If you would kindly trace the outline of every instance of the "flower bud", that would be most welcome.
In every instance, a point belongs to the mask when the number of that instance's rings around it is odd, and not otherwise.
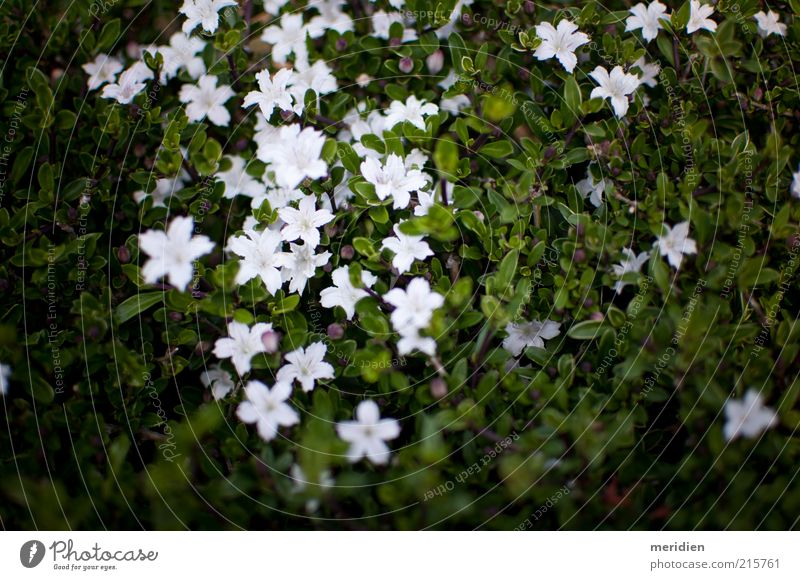
[[[407,74],[413,71],[414,65],[413,60],[409,57],[404,57],[399,60],[398,67],[401,73]]]
[[[130,258],[130,253],[128,249],[124,244],[118,248],[117,255],[119,262],[124,264],[129,262]]]
[[[352,245],[343,245],[340,251],[341,258],[347,260],[351,260],[354,256],[355,251]]]
[[[340,324],[336,323],[331,323],[327,328],[327,336],[333,340],[337,340],[341,339],[344,335],[344,328]]]
[[[281,338],[281,335],[278,331],[269,330],[262,334],[261,339],[263,347],[264,345],[265,352],[271,354],[277,352]]]
[[[440,399],[446,396],[448,392],[448,388],[446,383],[443,378],[437,377],[431,381],[430,386],[430,392],[433,397],[437,399]]]
[[[444,59],[444,55],[443,51],[438,49],[435,51],[426,58],[426,65],[430,73],[435,75],[441,71],[443,67]]]

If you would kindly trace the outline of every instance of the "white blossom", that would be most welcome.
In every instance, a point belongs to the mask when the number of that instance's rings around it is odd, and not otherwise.
[[[9,383],[12,372],[11,366],[1,363],[0,364],[0,395],[4,396],[8,393],[9,387]]]
[[[724,436],[727,441],[731,441],[741,436],[748,438],[755,438],[767,429],[775,426],[778,422],[778,416],[774,410],[764,405],[763,398],[759,392],[751,388],[746,393],[743,400],[739,401],[732,399],[727,400],[724,408],[726,419],[723,431]]]
[[[388,13],[382,10],[377,10],[372,15],[371,20],[373,31],[372,37],[389,40],[390,36],[390,30],[393,23],[398,22],[404,25],[403,35],[401,41],[403,43],[417,40],[417,35],[415,30],[411,28],[406,28],[402,13],[396,12]]]
[[[227,249],[240,257],[239,268],[235,280],[236,284],[241,285],[256,277],[260,277],[266,287],[267,291],[274,295],[282,286],[282,277],[279,268],[283,265],[284,253],[280,250],[283,240],[278,232],[268,229],[261,232],[253,230],[245,231],[245,235],[239,236],[234,236],[229,239]]]
[[[756,21],[759,34],[763,37],[773,34],[780,36],[785,36],[787,31],[787,25],[779,22],[779,15],[771,10],[766,13],[760,11],[753,16]]]
[[[439,109],[437,105],[433,103],[427,103],[424,99],[420,100],[415,95],[410,95],[404,103],[400,101],[394,101],[390,104],[386,118],[386,128],[391,129],[399,123],[406,121],[423,131],[426,129],[425,120],[426,116],[434,115],[438,113]]]
[[[230,121],[231,116],[224,104],[236,95],[230,86],[225,85],[217,86],[218,77],[211,75],[202,75],[198,81],[197,85],[184,84],[179,92],[179,100],[186,105],[186,114],[190,122],[199,122],[206,118],[215,125],[227,127]]]
[[[340,8],[343,3],[341,0],[320,0],[312,4],[314,9],[319,10],[319,15],[312,17],[307,26],[309,36],[315,39],[323,36],[326,30],[333,30],[342,35],[354,29],[353,20],[345,13]]]
[[[170,197],[183,188],[186,179],[181,175],[171,178],[161,178],[157,179],[155,189],[149,193],[143,190],[136,191],[133,195],[136,202],[141,203],[149,197],[152,199],[152,207],[166,207],[166,202]]]
[[[380,200],[384,200],[388,197],[392,196],[394,209],[402,209],[408,206],[411,198],[410,194],[421,189],[426,185],[426,181],[421,171],[417,169],[406,169],[403,159],[398,155],[391,153],[383,164],[373,158],[368,158],[360,164],[361,173],[365,180],[375,186],[376,195]]]
[[[182,27],[183,32],[188,35],[199,25],[208,33],[215,33],[219,25],[219,11],[225,7],[238,5],[235,0],[184,0],[183,6],[178,11],[187,18]]]
[[[223,337],[216,340],[213,354],[220,359],[230,358],[237,372],[241,375],[251,371],[251,359],[258,354],[268,352],[262,340],[262,335],[273,330],[271,323],[257,323],[251,328],[244,324],[234,320],[227,324],[228,337]]]
[[[271,25],[264,29],[261,36],[261,40],[272,45],[271,56],[274,63],[285,63],[292,52],[295,56],[295,63],[308,61],[308,52],[306,41],[308,29],[303,20],[303,12],[291,13],[287,12],[281,16],[280,23]]]
[[[317,198],[313,195],[307,195],[299,202],[298,208],[286,207],[278,210],[279,216],[286,224],[281,231],[282,238],[286,241],[292,241],[300,239],[312,248],[316,247],[320,242],[319,228],[333,220],[335,216],[327,210],[316,208]]]
[[[235,383],[230,373],[222,369],[221,365],[216,364],[203,371],[200,376],[200,380],[205,387],[211,389],[212,395],[215,400],[221,400],[231,392],[235,387]]]
[[[216,245],[205,235],[192,236],[194,228],[194,221],[192,217],[184,217],[178,216],[173,219],[166,232],[158,230],[149,230],[139,235],[139,248],[150,257],[142,268],[141,273],[145,283],[150,284],[165,276],[169,279],[170,284],[183,292],[192,279],[194,270],[194,261],[203,255],[210,253]]]
[[[288,427],[299,423],[299,417],[296,411],[286,402],[291,394],[291,386],[285,383],[278,382],[270,389],[264,384],[259,381],[249,381],[244,389],[246,400],[240,403],[237,409],[237,416],[244,422],[250,424],[256,424],[258,434],[265,441],[271,441],[276,435],[279,427]]]
[[[399,423],[393,419],[381,419],[379,407],[373,400],[366,400],[359,403],[355,413],[356,421],[345,421],[337,424],[336,429],[340,438],[350,444],[347,456],[350,462],[355,462],[365,457],[374,464],[379,465],[386,464],[390,456],[390,450],[385,441],[397,438],[400,433]]]
[[[334,378],[334,369],[330,364],[324,361],[324,357],[327,351],[326,345],[321,342],[315,342],[305,348],[300,347],[284,356],[289,363],[280,368],[277,374],[277,380],[291,385],[295,379],[299,382],[304,392],[309,392],[313,390],[317,380]]]
[[[664,223],[665,234],[657,238],[657,242],[661,255],[666,257],[671,265],[677,269],[680,267],[684,255],[694,254],[697,253],[696,241],[688,237],[689,231],[689,222],[685,221],[677,224],[672,228]]]
[[[608,98],[617,117],[621,117],[625,115],[628,109],[629,103],[627,95],[633,93],[639,85],[639,81],[638,76],[627,73],[619,66],[615,66],[609,75],[606,68],[598,65],[590,75],[599,85],[591,91],[590,98]]]
[[[146,88],[145,77],[141,68],[135,65],[122,72],[116,82],[107,84],[103,89],[101,96],[103,98],[116,100],[119,104],[130,104],[136,96]]]
[[[113,83],[118,73],[123,70],[124,66],[119,60],[104,53],[100,53],[95,57],[94,61],[83,64],[82,69],[90,76],[87,80],[87,87],[88,91],[92,91],[107,83]]]
[[[643,39],[648,42],[656,38],[659,31],[664,28],[660,21],[662,19],[669,20],[669,16],[666,12],[668,8],[663,4],[657,0],[646,6],[644,3],[638,3],[630,9],[630,15],[626,21],[625,32],[641,29]]]
[[[615,285],[615,291],[619,294],[628,283],[623,278],[626,273],[640,273],[642,266],[649,260],[650,253],[646,251],[640,253],[637,258],[636,253],[629,248],[623,248],[622,253],[624,257],[618,265],[612,265],[612,270],[614,274],[618,279]]]
[[[275,108],[288,111],[292,109],[292,96],[288,88],[293,79],[294,73],[289,67],[278,70],[271,79],[269,70],[265,69],[258,72],[255,76],[259,89],[258,91],[250,91],[244,98],[242,108],[248,108],[257,103],[265,118],[269,119]]]
[[[690,0],[690,17],[686,27],[687,33],[691,34],[699,30],[704,29],[712,32],[716,31],[717,23],[709,18],[714,12],[713,7],[707,4],[701,4],[699,0]]]
[[[348,267],[342,266],[332,271],[332,278],[333,286],[323,289],[320,293],[320,302],[323,307],[328,308],[340,307],[345,311],[347,319],[351,320],[355,313],[355,305],[361,299],[370,295],[365,290],[353,286],[350,280]],[[370,288],[379,280],[374,275],[362,269],[361,276],[361,280],[364,287]]]
[[[408,327],[419,329],[427,327],[432,319],[433,312],[444,304],[444,297],[431,289],[429,282],[425,278],[418,277],[411,280],[405,289],[394,288],[384,295],[384,300],[395,307],[390,316],[393,326],[397,329]]]
[[[400,224],[394,224],[393,230],[396,236],[387,238],[382,243],[382,248],[387,249],[394,253],[392,260],[393,267],[397,269],[399,274],[403,274],[409,271],[412,265],[415,260],[424,260],[428,257],[433,255],[433,252],[424,240],[424,236],[406,235],[400,231]]]
[[[316,269],[325,266],[330,261],[331,253],[326,251],[318,254],[314,254],[314,249],[310,246],[305,244],[301,245],[290,243],[290,252],[284,255],[282,272],[284,280],[290,280],[289,291],[302,294],[305,288],[307,281],[315,275]]]
[[[800,198],[800,166],[797,171],[793,173],[792,178],[792,182],[790,192],[793,197]]]
[[[159,51],[163,56],[162,83],[177,75],[180,69],[185,69],[191,78],[197,79],[207,71],[202,57],[196,56],[203,51],[206,45],[205,41],[198,37],[190,37],[181,32],[176,32],[170,38],[169,45],[160,47]]]
[[[216,177],[225,184],[225,190],[223,196],[228,199],[232,199],[238,195],[244,195],[253,198],[263,195],[266,189],[262,182],[257,178],[250,175],[246,172],[247,161],[243,158],[239,156],[230,156],[225,158],[231,163],[230,168],[224,171],[218,171]]]
[[[566,19],[560,21],[556,27],[549,23],[545,22],[537,25],[535,29],[537,35],[541,42],[534,52],[534,56],[541,61],[556,57],[567,72],[572,73],[577,62],[575,50],[581,46],[589,42],[589,37],[584,33],[578,31],[578,26]]]
[[[606,182],[604,178],[600,178],[599,180],[595,180],[589,168],[587,168],[586,178],[578,182],[576,185],[577,190],[584,199],[589,195],[590,202],[596,207],[602,206],[603,201],[603,197],[606,185]]]
[[[505,329],[508,335],[504,340],[502,346],[514,356],[519,356],[525,348],[530,347],[545,348],[544,340],[549,340],[557,337],[560,333],[560,324],[546,319],[543,323],[537,320],[533,320],[529,322],[508,323]]]
[[[639,85],[646,85],[652,88],[656,86],[657,84],[656,78],[658,77],[660,71],[660,67],[658,64],[646,62],[644,56],[642,56],[633,63],[632,67],[638,68],[641,72],[639,75]]]
[[[306,178],[316,179],[325,176],[328,170],[327,164],[321,157],[322,149],[325,142],[325,135],[309,126],[301,130],[299,123],[281,127],[277,141],[264,148],[259,147],[258,154],[260,160],[270,163],[278,184],[285,187],[295,188]]]

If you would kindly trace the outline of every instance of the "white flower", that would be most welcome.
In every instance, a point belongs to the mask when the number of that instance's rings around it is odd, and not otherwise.
[[[392,129],[397,124],[406,121],[423,131],[426,129],[424,117],[437,114],[439,110],[438,106],[432,103],[428,103],[424,100],[419,100],[416,96],[412,95],[407,98],[405,103],[398,101],[392,101],[386,116],[386,129]]]
[[[259,105],[260,110],[267,120],[271,116],[275,107],[288,111],[292,109],[292,96],[287,87],[291,83],[294,74],[292,69],[285,68],[278,70],[270,80],[269,70],[265,69],[258,72],[255,76],[259,87],[259,91],[250,91],[244,98],[242,108],[248,108],[255,104]]]
[[[779,22],[779,15],[770,10],[765,14],[762,10],[754,15],[759,33],[763,37],[773,34],[781,36],[785,36],[787,31],[787,25]]]
[[[251,205],[254,209],[260,207],[265,200],[268,201],[271,209],[276,210],[286,207],[293,203],[303,199],[305,196],[301,190],[293,188],[270,187],[263,192],[258,196],[253,198]]]
[[[642,72],[639,76],[639,85],[646,85],[650,87],[655,87],[657,83],[656,79],[660,71],[660,65],[653,63],[647,63],[644,58],[644,56],[642,56],[633,63],[632,67],[636,67]]]
[[[665,224],[666,234],[658,237],[657,241],[661,255],[667,257],[669,263],[677,269],[680,267],[682,260],[684,254],[688,255],[697,253],[696,241],[688,237],[689,229],[689,222],[685,221],[677,224],[672,228]]]
[[[800,198],[800,166],[797,172],[794,172],[792,177],[793,177],[791,186],[790,191],[791,195],[795,197]]]
[[[272,45],[272,61],[278,63],[285,63],[290,53],[294,53],[296,62],[308,62],[308,50],[306,44],[307,28],[303,21],[303,12],[287,13],[282,14],[279,24],[274,24],[263,30],[260,40]]]
[[[205,387],[211,389],[214,400],[221,400],[231,392],[235,386],[232,376],[217,363],[201,373],[200,380]]]
[[[701,29],[707,30],[711,32],[715,31],[717,26],[716,22],[708,18],[714,11],[712,6],[706,4],[702,4],[697,0],[691,0],[690,5],[690,17],[686,27],[687,33],[691,34]]]
[[[152,192],[148,193],[143,190],[139,190],[133,194],[134,198],[137,203],[142,203],[148,197],[153,198],[152,207],[166,207],[166,201],[175,193],[179,191],[183,188],[184,182],[184,178],[180,175],[173,178],[159,178],[156,182],[156,187]]]
[[[434,356],[436,352],[436,343],[434,339],[430,337],[424,337],[419,334],[419,329],[411,327],[403,329],[397,329],[401,337],[397,344],[398,354],[402,356],[409,354],[416,350],[421,352],[429,356]]]
[[[430,208],[436,203],[435,199],[436,193],[435,191],[431,192],[417,191],[418,205],[414,209],[414,216],[426,216]]]
[[[219,11],[223,8],[237,5],[236,0],[185,0],[182,6],[179,10],[180,13],[185,15],[187,19],[183,24],[182,29],[184,33],[188,35],[200,24],[206,33],[215,33],[219,25]]]
[[[723,433],[726,440],[731,441],[741,435],[747,438],[755,438],[767,429],[775,426],[778,422],[778,417],[774,410],[764,405],[762,395],[752,388],[747,391],[743,400],[739,401],[728,399],[724,407],[726,418]]]
[[[393,326],[397,329],[407,327],[411,327],[419,329],[426,327],[430,322],[434,311],[445,303],[443,296],[431,290],[430,285],[426,279],[419,277],[411,280],[406,289],[394,288],[385,294],[384,300],[396,308],[390,315]]]
[[[310,484],[319,488],[321,492],[334,485],[334,480],[329,470],[322,470],[319,474],[317,483],[310,481],[298,464],[293,464],[290,470],[290,476],[293,481],[293,493],[304,493]],[[316,512],[319,507],[319,499],[315,497],[311,497],[306,502],[305,507],[307,512],[311,513]]]
[[[410,194],[421,189],[426,185],[426,181],[421,171],[417,169],[406,169],[403,159],[398,155],[391,153],[383,165],[377,160],[373,158],[368,158],[360,164],[360,168],[362,175],[366,181],[374,185],[377,197],[382,200],[392,196],[394,209],[402,209],[408,206],[411,198]]]
[[[9,385],[9,381],[11,376],[12,370],[9,365],[4,364],[0,363],[0,395],[5,395],[8,393]]]
[[[306,178],[316,179],[327,175],[327,163],[320,158],[325,141],[325,136],[320,132],[308,126],[301,131],[299,123],[281,127],[278,141],[264,148],[259,147],[259,159],[266,162],[271,163],[277,183],[283,187],[295,188]]]
[[[275,15],[279,14],[280,10],[290,0],[263,0],[263,6],[266,13],[271,15]]]
[[[640,273],[642,266],[646,263],[650,256],[649,251],[641,252],[638,256],[629,248],[623,248],[622,251],[624,257],[618,265],[612,265],[613,273],[619,278],[615,285],[615,291],[619,294],[628,283],[622,279],[626,273]]]
[[[179,100],[186,105],[186,114],[190,122],[198,122],[207,117],[209,121],[215,125],[227,127],[231,117],[229,111],[225,108],[224,104],[235,95],[230,86],[224,85],[217,87],[217,77],[212,75],[202,75],[198,81],[197,85],[186,84],[182,86],[179,95]]]
[[[371,20],[373,31],[372,37],[389,40],[390,36],[390,30],[393,23],[398,22],[405,25],[402,13],[396,12],[387,13],[381,9],[373,13]],[[403,35],[401,42],[407,42],[417,40],[417,35],[415,30],[409,28],[404,28]]]
[[[454,116],[459,114],[462,109],[471,105],[470,99],[466,95],[460,94],[450,98],[442,99],[439,104],[440,109]]]
[[[341,10],[341,0],[321,0],[311,5],[314,8],[319,11],[320,15],[312,17],[307,27],[309,36],[316,39],[324,35],[326,30],[330,29],[335,31],[341,35],[349,31],[353,31],[353,20]]]
[[[224,198],[232,199],[237,195],[243,195],[253,198],[264,195],[266,188],[260,180],[248,174],[246,170],[246,160],[239,156],[227,157],[231,164],[230,168],[224,171],[219,171],[215,176],[225,184]]]
[[[347,319],[351,320],[355,313],[355,304],[361,299],[370,295],[364,290],[353,286],[350,280],[348,267],[342,266],[332,272],[333,287],[323,289],[320,293],[320,302],[323,307],[328,308],[340,307],[345,311]],[[377,277],[363,269],[361,275],[362,284],[367,288],[371,288],[377,281]]]
[[[641,29],[643,39],[648,42],[656,38],[660,29],[664,29],[659,19],[664,19],[668,20],[670,16],[666,15],[667,7],[657,0],[647,5],[640,3],[630,9],[630,15],[626,21],[625,32]]]
[[[176,32],[170,37],[169,46],[160,47],[159,51],[163,56],[162,82],[177,75],[180,69],[185,69],[192,79],[197,79],[207,71],[202,57],[196,55],[203,51],[206,45],[205,41],[197,37],[190,37],[181,32]]]
[[[606,183],[604,177],[596,181],[595,180],[589,168],[587,168],[586,178],[577,183],[576,187],[581,196],[585,199],[588,194],[590,201],[596,208],[602,205]]]
[[[395,419],[381,419],[378,406],[372,399],[360,402],[356,410],[356,421],[345,421],[337,424],[336,429],[340,438],[350,444],[347,456],[350,462],[355,462],[365,457],[374,464],[379,465],[385,464],[389,461],[390,451],[385,441],[394,439],[400,435],[400,425]]]
[[[286,241],[293,241],[299,238],[312,248],[316,247],[320,241],[319,228],[333,220],[335,216],[326,209],[316,209],[317,198],[313,195],[307,195],[299,202],[298,208],[286,207],[278,210],[279,216],[286,224],[281,231],[282,238]]]
[[[87,80],[87,87],[88,91],[94,90],[106,83],[111,83],[116,79],[116,75],[124,68],[123,64],[115,58],[103,53],[99,53],[93,61],[82,65],[82,69],[90,76]]]
[[[568,20],[563,20],[558,23],[557,28],[546,22],[536,25],[536,33],[541,42],[534,52],[534,56],[541,61],[556,57],[567,72],[572,73],[577,62],[575,51],[578,47],[589,42],[589,38],[584,32],[578,32],[578,26]]]
[[[236,284],[243,285],[253,278],[260,277],[266,287],[267,291],[274,295],[282,286],[282,277],[279,268],[283,265],[284,254],[280,249],[282,242],[280,233],[268,229],[261,232],[249,230],[242,236],[236,236],[229,239],[227,249],[241,258],[239,264],[239,269],[235,279]]]
[[[296,103],[294,109],[295,113],[302,114],[305,104],[305,94],[310,89],[316,93],[317,97],[317,108],[319,108],[319,96],[328,94],[337,90],[337,83],[336,79],[332,74],[332,70],[324,61],[318,60],[311,66],[299,63],[296,71],[291,82],[291,93]]]
[[[273,440],[280,426],[288,427],[299,423],[299,417],[297,413],[286,401],[291,394],[291,386],[285,383],[277,382],[271,390],[264,384],[259,381],[249,381],[244,389],[247,400],[240,403],[237,409],[237,415],[241,421],[250,424],[255,424],[260,437],[265,441]]]
[[[271,323],[256,323],[251,329],[245,324],[232,320],[227,327],[229,336],[217,339],[213,353],[219,359],[231,358],[237,372],[241,375],[251,371],[251,359],[257,354],[267,352],[262,340],[262,335],[273,330]]]
[[[331,253],[327,251],[319,254],[314,254],[313,248],[308,245],[300,245],[292,243],[290,246],[291,252],[284,255],[283,267],[282,272],[285,280],[290,280],[289,291],[302,294],[308,280],[314,276],[317,268],[325,266],[330,261]]]
[[[399,274],[404,274],[410,270],[414,260],[424,260],[428,257],[433,255],[433,253],[423,236],[406,235],[401,232],[399,224],[395,224],[393,228],[396,237],[386,238],[382,243],[382,248],[389,250],[395,254],[392,260],[393,267],[397,269]]]
[[[537,320],[533,320],[529,322],[511,323],[507,324],[505,331],[509,334],[504,340],[502,346],[514,356],[519,356],[525,348],[530,347],[545,348],[544,340],[550,340],[560,335],[560,324],[546,319],[543,323]]]
[[[181,291],[185,290],[193,276],[194,266],[194,261],[203,255],[210,253],[215,245],[208,237],[203,235],[193,236],[194,222],[192,217],[178,217],[173,218],[166,232],[158,230],[149,230],[139,235],[139,248],[150,257],[140,271],[146,284],[154,283],[163,276],[167,276],[171,284]]]
[[[327,351],[326,344],[317,341],[306,348],[301,347],[289,353],[284,358],[290,363],[280,368],[277,374],[277,380],[291,385],[295,379],[299,382],[304,392],[309,392],[314,389],[316,380],[334,378],[334,368],[323,359]]]
[[[617,118],[625,115],[628,109],[629,103],[627,96],[635,91],[639,84],[638,76],[627,73],[619,66],[615,66],[609,75],[608,71],[603,66],[597,66],[590,75],[599,85],[592,90],[590,98],[609,98]]]
[[[103,98],[116,100],[119,104],[127,104],[131,103],[134,97],[146,88],[141,67],[134,65],[125,70],[119,77],[119,79],[114,83],[107,84],[103,89],[101,96]]]

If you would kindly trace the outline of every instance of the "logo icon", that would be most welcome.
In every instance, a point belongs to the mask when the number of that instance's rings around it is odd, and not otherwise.
[[[37,540],[32,540],[24,543],[20,550],[20,560],[23,566],[27,568],[33,568],[40,564],[45,555],[45,545],[41,542]]]

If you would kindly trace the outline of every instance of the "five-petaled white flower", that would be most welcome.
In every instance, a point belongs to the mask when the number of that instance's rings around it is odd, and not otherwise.
[[[264,147],[259,146],[258,153],[259,159],[270,164],[278,185],[290,188],[295,188],[306,178],[316,179],[325,176],[328,170],[327,164],[321,157],[322,149],[325,143],[325,138],[324,134],[310,127],[302,129],[299,124],[281,126],[276,142],[271,143]]]
[[[166,232],[158,230],[149,230],[139,235],[139,248],[150,257],[142,268],[141,273],[146,284],[154,283],[163,276],[168,277],[170,283],[181,291],[185,290],[192,279],[194,270],[194,261],[200,257],[211,252],[215,245],[207,236],[202,235],[192,236],[194,225],[193,217],[178,216],[173,219]]]
[[[691,34],[701,29],[704,29],[712,32],[716,31],[717,23],[708,17],[714,13],[713,7],[707,4],[701,4],[699,0],[691,0],[690,5],[690,17],[686,27],[687,33]]]
[[[219,25],[219,11],[226,7],[238,5],[235,0],[185,0],[182,6],[179,10],[180,13],[185,15],[187,19],[183,24],[182,29],[185,34],[190,34],[198,25],[202,26],[203,30],[208,33],[215,33]]]
[[[246,400],[240,403],[237,409],[237,415],[242,422],[256,425],[259,436],[265,441],[273,440],[280,426],[287,427],[299,423],[299,414],[286,402],[291,394],[291,385],[279,381],[270,389],[263,383],[254,380],[248,382],[244,389]]]
[[[239,269],[235,279],[236,284],[242,285],[258,275],[264,283],[268,292],[274,295],[281,288],[283,280],[279,268],[283,265],[284,254],[280,249],[282,242],[280,234],[273,230],[267,229],[260,232],[252,229],[245,232],[244,236],[236,236],[229,239],[227,249],[241,258],[239,264]]]
[[[677,224],[672,228],[665,223],[663,227],[667,230],[665,234],[658,237],[657,243],[662,256],[666,256],[670,264],[677,269],[680,267],[684,254],[688,255],[697,253],[696,241],[688,237],[689,231],[689,222],[685,221]]]
[[[398,271],[401,275],[409,271],[412,265],[415,260],[424,260],[428,257],[433,255],[433,252],[424,240],[424,236],[406,235],[400,231],[400,224],[395,224],[393,228],[395,236],[387,238],[382,242],[382,248],[387,249],[395,254],[392,260],[392,264]]]
[[[431,337],[424,336],[420,335],[420,329],[412,327],[402,329],[397,329],[401,339],[397,343],[398,354],[402,356],[409,354],[416,350],[421,352],[429,356],[434,356],[436,352],[436,341]]]
[[[294,13],[286,12],[281,16],[279,24],[273,24],[264,29],[261,36],[261,40],[272,45],[271,57],[274,63],[285,63],[290,53],[294,53],[296,62],[308,62],[308,50],[306,44],[306,40],[308,29],[303,20],[303,12]]]
[[[424,117],[437,114],[439,110],[438,106],[433,103],[427,103],[424,99],[420,100],[416,96],[412,95],[407,98],[405,103],[398,101],[392,101],[388,110],[386,117],[386,129],[392,129],[397,124],[406,121],[423,131],[426,129]]]
[[[143,203],[149,196],[152,200],[152,207],[166,207],[167,200],[175,193],[183,189],[184,181],[182,174],[172,178],[159,178],[156,182],[156,186],[154,190],[148,193],[144,190],[137,191],[133,194],[134,198],[137,203]]]
[[[292,78],[290,92],[295,101],[294,112],[298,114],[302,114],[305,106],[305,95],[308,90],[313,90],[317,96],[317,108],[319,108],[319,97],[328,94],[337,90],[337,83],[336,79],[332,74],[332,70],[323,60],[319,60],[309,67],[307,63],[299,62]]]
[[[317,198],[313,195],[306,195],[298,204],[298,208],[285,207],[278,210],[278,215],[286,224],[281,231],[282,238],[286,241],[302,240],[313,249],[320,243],[320,235],[319,228],[333,220],[335,216],[329,211],[325,209],[316,209]]]
[[[289,291],[302,294],[305,288],[307,281],[315,275],[317,268],[325,266],[330,261],[331,253],[326,251],[319,254],[314,254],[314,249],[310,246],[305,244],[301,245],[291,243],[290,248],[291,252],[284,254],[282,273],[284,280],[290,280]]]
[[[305,348],[301,347],[285,355],[285,359],[289,363],[279,369],[276,377],[279,382],[285,382],[290,385],[295,379],[300,383],[304,392],[309,392],[314,389],[316,380],[334,378],[334,369],[330,364],[324,361],[324,357],[327,351],[326,345],[321,342],[316,342]]]
[[[589,36],[579,31],[577,25],[566,19],[559,22],[557,28],[546,22],[537,25],[535,29],[537,35],[541,42],[534,52],[534,56],[541,61],[556,57],[567,72],[572,73],[577,62],[575,50],[584,44],[589,43]]]
[[[170,37],[169,46],[163,46],[158,49],[163,58],[162,83],[178,74],[179,69],[185,69],[191,78],[197,79],[206,72],[205,63],[198,53],[202,52],[207,43],[202,39],[197,37],[190,37],[182,32],[176,32]]]
[[[145,81],[147,77],[142,67],[136,65],[144,63],[138,63],[122,72],[116,82],[107,84],[103,89],[101,96],[103,98],[116,100],[119,104],[130,104],[136,95],[146,88]]]
[[[232,199],[237,195],[244,195],[251,198],[255,198],[265,195],[266,191],[265,185],[257,178],[247,173],[247,163],[245,159],[239,156],[232,156],[226,158],[231,164],[230,168],[224,171],[218,171],[216,177],[225,184],[225,190],[223,196],[228,199]]]
[[[525,348],[530,347],[545,348],[544,340],[548,340],[557,337],[560,333],[560,324],[546,319],[543,323],[537,320],[533,320],[529,322],[509,323],[505,329],[508,335],[503,341],[502,346],[514,356],[519,356]]]
[[[206,118],[215,125],[227,127],[230,121],[231,116],[224,104],[236,95],[230,86],[225,85],[217,86],[217,77],[212,75],[202,75],[196,85],[183,84],[179,94],[179,100],[186,105],[186,114],[190,122],[197,122]]]
[[[318,38],[324,35],[326,30],[334,30],[341,35],[353,30],[353,21],[347,14],[342,11],[340,7],[343,2],[340,0],[320,0],[312,4],[314,8],[319,11],[320,15],[312,17],[307,26],[309,36],[312,38]]]
[[[235,385],[231,375],[217,363],[201,373],[200,380],[205,387],[211,389],[212,395],[215,400],[221,400],[234,389]]]
[[[657,0],[646,6],[642,2],[630,8],[630,15],[626,20],[625,32],[641,29],[643,39],[648,42],[656,38],[659,31],[664,28],[660,21],[662,19],[669,20],[669,15],[666,14],[667,7]]]
[[[93,61],[83,64],[82,68],[86,73],[90,75],[87,81],[87,87],[88,91],[94,90],[106,83],[113,83],[118,73],[123,70],[124,66],[119,60],[104,53],[99,53]]]
[[[617,294],[621,293],[624,287],[630,283],[623,279],[624,275],[628,273],[640,273],[642,267],[650,257],[650,253],[646,251],[640,253],[637,258],[636,253],[629,248],[623,248],[622,253],[624,257],[619,264],[612,265],[613,274],[619,278],[615,284],[615,290]]]
[[[381,164],[378,160],[370,157],[361,163],[360,168],[362,175],[366,181],[374,185],[377,197],[382,200],[392,196],[394,209],[402,209],[407,207],[410,202],[412,192],[418,191],[425,186],[427,182],[422,172],[418,169],[407,169],[402,158],[392,152],[386,159],[385,163]]]
[[[589,195],[590,202],[596,207],[602,206],[603,201],[603,197],[606,185],[606,181],[603,177],[596,181],[592,174],[590,168],[587,168],[586,178],[578,182],[576,185],[577,190],[584,199]]]
[[[397,438],[400,433],[399,423],[393,419],[381,419],[378,405],[373,400],[366,400],[359,403],[355,413],[356,421],[345,421],[337,424],[336,429],[340,438],[350,444],[347,456],[350,462],[355,462],[365,457],[374,464],[379,465],[386,464],[390,456],[390,450],[385,441]]]
[[[250,329],[246,324],[231,320],[227,327],[229,336],[217,339],[215,343],[213,354],[219,359],[230,358],[237,372],[242,375],[250,371],[252,358],[258,354],[268,352],[261,337],[266,333],[272,331],[272,323],[257,323]]]
[[[351,320],[355,313],[355,305],[359,300],[368,296],[368,292],[361,288],[357,288],[351,283],[349,275],[349,269],[345,266],[341,266],[332,272],[333,287],[323,289],[320,293],[320,302],[323,307],[328,308],[340,307],[345,311],[347,319]],[[361,275],[361,280],[364,287],[370,288],[378,281],[377,277],[363,269]]]
[[[599,84],[591,91],[590,98],[609,98],[617,118],[625,115],[628,109],[629,104],[628,95],[634,92],[639,85],[639,79],[637,75],[627,73],[619,66],[615,66],[609,75],[606,67],[598,66],[589,75]]]
[[[425,328],[430,322],[434,311],[444,304],[444,297],[432,290],[429,283],[425,278],[417,277],[410,281],[405,290],[400,288],[394,288],[384,295],[384,300],[395,307],[390,316],[395,329],[401,329],[405,327],[412,327],[416,329]]]
[[[639,75],[639,85],[646,85],[650,87],[655,87],[657,83],[656,79],[660,71],[660,67],[658,64],[646,62],[644,56],[642,56],[633,63],[632,67],[638,68],[641,72]]]
[[[294,74],[293,69],[285,68],[278,71],[270,78],[269,70],[265,69],[256,73],[255,77],[258,83],[259,91],[249,91],[243,101],[243,108],[248,108],[256,103],[267,120],[271,117],[275,107],[288,111],[292,109],[292,96],[288,89],[288,85],[292,82]]]
[[[779,15],[771,10],[766,13],[760,11],[753,16],[756,21],[759,34],[763,37],[773,34],[781,36],[785,36],[787,31],[787,25],[779,22]]]
[[[9,381],[11,376],[12,370],[10,366],[2,363],[0,363],[0,395],[6,395],[8,391],[9,387]]]
[[[723,430],[723,435],[727,441],[732,441],[740,435],[747,438],[755,438],[767,429],[775,426],[778,422],[778,417],[774,410],[764,405],[763,399],[760,393],[751,388],[747,391],[743,400],[739,401],[732,399],[727,400],[724,407],[726,420]]]

